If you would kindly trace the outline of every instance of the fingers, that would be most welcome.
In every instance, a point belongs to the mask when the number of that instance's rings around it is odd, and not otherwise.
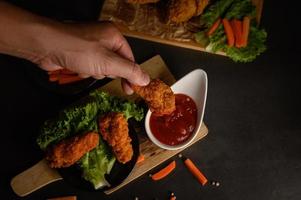
[[[102,71],[104,75],[107,75],[119,77],[126,79],[131,83],[141,86],[143,86],[147,85],[150,81],[149,75],[147,73],[143,72],[139,65],[129,60],[123,58],[116,54],[116,53],[108,51],[107,53],[107,57],[102,67],[103,68],[99,70]]]
[[[121,85],[124,92],[128,95],[130,95],[134,93],[133,89],[131,88],[130,84],[127,80],[123,79],[121,81]]]
[[[115,25],[111,23],[102,23],[105,25],[106,31],[106,35],[108,35],[109,33],[110,40],[108,40],[109,44],[108,42],[107,48],[113,51],[122,57],[123,57],[133,62],[135,61],[131,48],[127,41],[123,36]]]
[[[42,69],[48,71],[54,71],[58,70],[63,69],[63,67],[50,63],[44,63],[46,64],[42,63],[38,66]]]
[[[87,78],[91,76],[87,74],[86,74],[81,73],[77,75],[82,78]]]
[[[124,37],[120,34],[120,37],[122,37],[118,39],[121,40],[117,43],[118,47],[117,45],[117,50],[115,52],[120,55],[120,56],[125,58],[133,62],[135,62],[135,60],[131,49],[128,43]]]

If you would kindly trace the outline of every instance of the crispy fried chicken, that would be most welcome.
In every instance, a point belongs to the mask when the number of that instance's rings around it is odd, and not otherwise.
[[[90,132],[80,135],[74,136],[70,138],[63,140],[55,145],[46,150],[46,160],[48,161],[51,168],[57,168],[68,167],[72,165],[76,162],[86,153],[90,151],[96,147],[98,145],[99,141],[99,134],[96,132]]]
[[[149,106],[151,111],[156,115],[160,116],[165,115],[167,115],[171,113],[175,110],[175,96],[173,92],[169,86],[159,79],[154,79],[146,86],[140,86],[132,85],[133,90],[146,101]]]
[[[131,160],[131,159],[133,155],[133,149],[131,143],[131,138],[129,137],[129,133],[128,124],[126,119],[122,113],[111,112],[103,116],[99,119],[99,126],[100,132],[103,138],[112,148],[114,154],[119,162],[124,164]]]

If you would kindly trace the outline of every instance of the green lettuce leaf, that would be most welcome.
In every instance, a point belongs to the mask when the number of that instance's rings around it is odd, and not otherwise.
[[[237,19],[241,19],[245,16],[254,17],[256,14],[256,8],[252,3],[250,0],[238,0],[234,1],[227,12],[225,16],[225,18],[229,19],[233,19],[233,18]]]
[[[225,45],[226,41],[226,37],[223,26],[221,23],[219,26],[212,36],[209,37],[210,44],[209,42],[209,44],[206,48],[207,51],[214,52],[214,53],[218,51],[222,51]]]
[[[83,172],[82,175],[83,178],[88,181],[93,185],[95,189],[98,189],[109,185],[105,178],[105,174],[109,174],[114,164],[116,159],[112,153],[101,139],[100,138],[99,144],[95,149],[85,154],[78,163]]]
[[[37,143],[42,150],[45,150],[49,145],[54,144],[72,135],[86,131],[97,130],[96,123],[91,123],[96,117],[98,112],[98,108],[94,98],[87,97],[61,111],[56,118],[48,120],[44,123],[41,129],[40,134],[37,139]]]
[[[250,26],[250,31],[248,39],[248,45],[242,48],[230,47],[227,44],[227,40],[225,32],[222,24],[220,24],[216,31],[209,37],[209,44],[206,46],[206,50],[210,52],[224,51],[230,58],[236,62],[252,62],[255,58],[266,50],[265,42],[267,37],[267,33],[263,29],[259,29],[253,20]],[[217,0],[207,9],[201,18],[206,25],[208,30],[216,20],[217,18],[238,19],[242,20],[244,16],[254,17],[256,14],[256,9],[250,0]],[[202,45],[206,42],[206,38],[204,36],[206,32],[204,31],[195,34],[196,41]]]
[[[263,30],[258,29],[255,27],[251,27],[250,30],[248,45],[246,47],[242,48],[229,47],[225,44],[225,51],[228,56],[236,62],[249,62],[253,61],[256,57],[266,50],[265,41],[266,41],[267,33],[262,29]]]
[[[219,1],[215,1],[215,3],[208,7],[202,15],[201,18],[202,21],[204,21],[207,27],[210,28],[213,24],[219,17],[223,17],[228,8],[229,8],[234,1],[235,0],[217,0]]]
[[[200,32],[195,33],[195,38],[196,42],[200,44],[202,47],[206,47],[210,42],[209,39],[204,31]]]
[[[95,97],[97,103],[100,111],[103,113],[111,111],[116,112],[121,112],[125,115],[126,119],[132,118],[132,117],[137,121],[141,121],[144,117],[144,109],[133,102],[113,96],[112,96],[107,93],[99,91],[100,90],[95,90],[94,92],[90,93],[90,96]]]
[[[55,144],[64,139],[76,134],[80,134],[91,131],[98,131],[97,121],[98,117],[108,112],[114,111],[115,112],[123,112],[127,119],[134,118],[138,121],[141,121],[144,117],[144,112],[143,108],[138,106],[134,103],[108,94],[99,90],[95,90],[86,97],[63,110],[59,112],[57,117],[46,121],[41,128],[41,132],[37,139],[37,143],[42,150],[46,150],[48,146]],[[92,183],[96,189],[107,185],[104,174],[109,174],[112,167],[114,165],[115,159],[109,147],[100,139],[99,144],[96,148],[84,155],[78,162],[78,164],[82,170],[83,174],[83,178]]]

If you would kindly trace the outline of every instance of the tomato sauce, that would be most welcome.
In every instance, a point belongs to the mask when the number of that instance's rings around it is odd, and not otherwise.
[[[186,141],[190,137],[194,130],[196,125],[197,115],[197,108],[195,103],[192,98],[186,95],[182,94],[176,94],[175,102],[176,104],[176,110],[172,114],[163,116],[157,116],[151,113],[150,122],[150,128],[154,136],[162,143],[169,145],[177,145],[182,143]]]

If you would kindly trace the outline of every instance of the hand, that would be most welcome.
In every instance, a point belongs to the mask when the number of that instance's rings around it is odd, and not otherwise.
[[[0,0],[0,27],[6,27],[0,33],[0,53],[3,53],[27,59],[39,65],[42,69],[50,71],[65,68],[78,73],[84,77],[92,76],[97,79],[100,79],[107,76],[112,78],[117,77],[123,78],[122,85],[125,92],[129,94],[133,92],[129,83],[142,86],[148,84],[150,80],[148,75],[142,71],[140,67],[135,62],[132,52],[128,43],[115,26],[107,22],[83,24],[64,24],[39,16],[33,14]]]
[[[147,85],[149,82],[149,77],[135,62],[130,46],[115,26],[107,22],[101,22],[103,23],[83,24],[62,24],[54,29],[46,31],[45,35],[46,35],[41,43],[46,53],[39,59],[34,60],[41,68],[49,71],[61,68],[65,68],[78,73],[83,77],[91,76],[97,79],[101,79],[105,77],[115,78],[116,77],[121,77],[123,90],[129,95],[133,92],[128,82],[138,85]]]

